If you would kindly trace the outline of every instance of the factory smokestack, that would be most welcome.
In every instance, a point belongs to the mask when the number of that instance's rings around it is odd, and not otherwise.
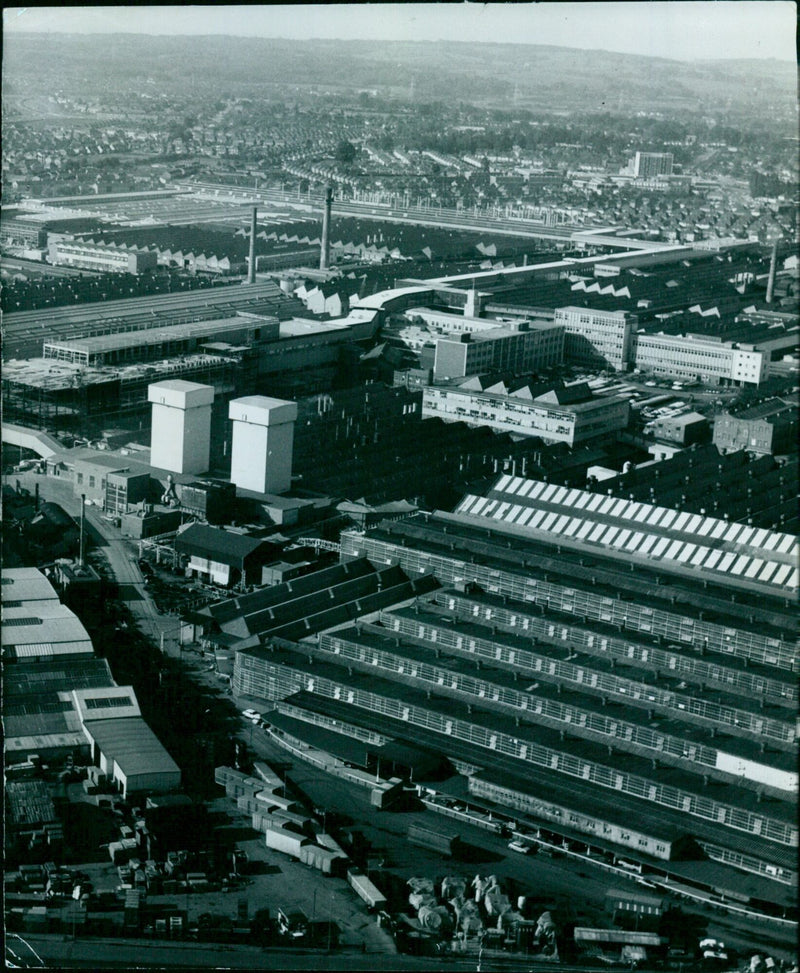
[[[324,270],[328,268],[329,260],[329,252],[330,246],[329,241],[330,225],[332,202],[332,187],[329,183],[326,188],[323,217],[320,260],[320,269]]]
[[[772,250],[769,274],[767,287],[766,298],[766,303],[772,303],[775,279],[777,259],[777,243],[775,243]]]
[[[247,280],[248,284],[254,284],[256,280],[255,242],[257,229],[257,217],[258,209],[255,205],[252,210],[249,250],[248,279]]]

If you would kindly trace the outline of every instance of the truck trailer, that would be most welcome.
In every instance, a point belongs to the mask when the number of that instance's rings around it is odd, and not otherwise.
[[[413,822],[408,828],[408,838],[409,842],[419,847],[447,856],[452,856],[456,854],[461,843],[460,836],[455,832],[439,828],[435,829]]]
[[[371,911],[380,911],[385,909],[387,905],[387,901],[385,897],[369,878],[358,869],[352,868],[347,871],[347,881],[357,894]]]

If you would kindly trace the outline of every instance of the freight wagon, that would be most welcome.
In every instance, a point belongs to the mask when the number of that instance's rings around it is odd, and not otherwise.
[[[441,829],[435,829],[412,822],[408,830],[408,839],[410,843],[446,856],[452,856],[456,854],[461,843],[460,837],[457,833]]]

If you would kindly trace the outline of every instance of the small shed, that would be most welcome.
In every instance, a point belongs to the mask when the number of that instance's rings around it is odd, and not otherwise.
[[[191,524],[176,535],[175,548],[178,553],[189,556],[189,569],[194,575],[216,584],[230,586],[240,581],[249,584],[261,584],[261,566],[274,560],[279,549],[275,544],[264,538],[199,524]]]

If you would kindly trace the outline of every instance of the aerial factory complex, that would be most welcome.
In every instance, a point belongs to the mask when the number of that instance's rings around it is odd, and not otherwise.
[[[19,34],[5,51],[2,356],[3,519],[2,649],[5,760],[5,924],[9,965],[161,964],[168,940],[181,964],[420,969],[447,958],[456,969],[797,970],[798,160],[791,148],[792,70],[681,64],[685,86],[674,101],[613,79],[624,55],[592,54],[586,67],[537,47],[567,84],[558,112],[542,95],[543,65],[525,82],[524,44],[496,50],[476,75],[458,45],[420,45],[391,84],[322,42],[132,37],[129,50],[113,49],[140,88],[90,70],[90,36]],[[156,93],[159,58],[207,58],[231,42],[249,81],[228,66],[229,54],[190,87],[167,77]],[[588,112],[585,92],[598,71],[620,109]]]

